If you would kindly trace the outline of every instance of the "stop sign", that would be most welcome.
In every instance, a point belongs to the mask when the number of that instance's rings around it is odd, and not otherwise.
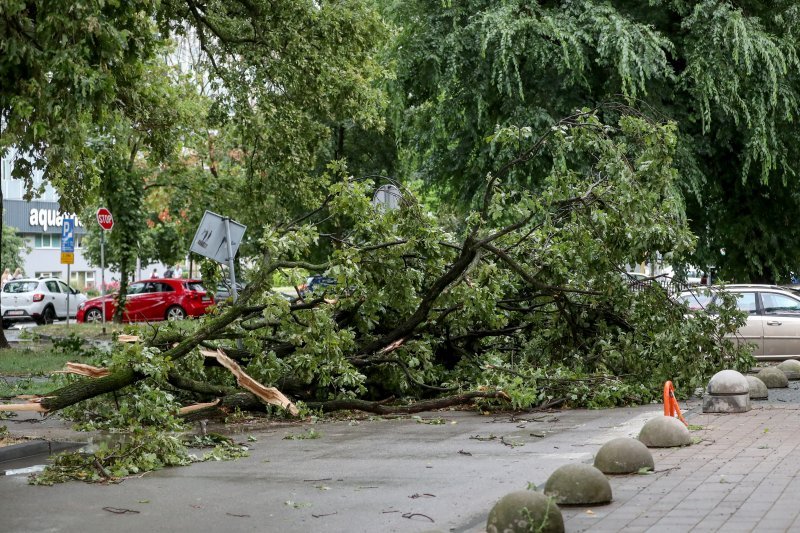
[[[107,230],[112,230],[114,223],[113,218],[111,213],[106,207],[102,207],[97,210],[96,217],[98,222],[102,229]]]

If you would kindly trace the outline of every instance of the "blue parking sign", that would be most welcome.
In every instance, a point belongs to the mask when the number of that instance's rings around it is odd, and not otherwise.
[[[71,253],[74,252],[74,237],[75,221],[71,218],[64,218],[63,220],[61,242],[61,252],[67,252]]]

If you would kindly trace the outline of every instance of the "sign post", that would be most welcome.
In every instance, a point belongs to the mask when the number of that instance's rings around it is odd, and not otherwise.
[[[110,231],[113,227],[114,223],[112,214],[106,207],[100,207],[97,211],[96,216],[98,223],[103,230],[100,237],[101,251],[101,297],[105,297],[105,277],[104,254],[104,236],[106,231]],[[106,322],[106,306],[103,298],[101,307],[102,317],[102,332],[104,336],[106,332],[105,324]]]
[[[190,247],[191,251],[220,263],[224,263],[228,265],[232,296],[235,304],[238,298],[238,292],[236,284],[235,267],[234,259],[247,227],[231,219],[206,210]],[[240,338],[236,343],[241,349],[242,343]]]
[[[71,273],[70,268],[74,261],[74,240],[75,220],[72,218],[62,218],[62,224],[61,247],[61,264],[67,264],[67,286],[70,286]],[[68,291],[66,298],[66,321],[67,327],[69,327],[70,291]]]

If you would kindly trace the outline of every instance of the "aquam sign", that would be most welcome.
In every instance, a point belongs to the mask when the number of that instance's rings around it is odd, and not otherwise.
[[[37,208],[31,208],[29,215],[29,224],[33,227],[42,227],[44,232],[48,232],[48,228],[56,227],[61,228],[64,218],[73,219],[76,227],[83,227],[82,223],[75,214],[60,214],[57,209]]]

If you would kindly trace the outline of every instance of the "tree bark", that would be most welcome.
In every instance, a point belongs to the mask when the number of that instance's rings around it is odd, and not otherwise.
[[[509,395],[502,391],[474,391],[457,395],[417,402],[407,405],[393,406],[380,402],[352,399],[335,400],[324,402],[310,402],[306,405],[313,410],[321,409],[324,413],[340,410],[358,410],[378,414],[407,414],[439,409],[469,403],[476,399],[499,399],[510,401]]]

